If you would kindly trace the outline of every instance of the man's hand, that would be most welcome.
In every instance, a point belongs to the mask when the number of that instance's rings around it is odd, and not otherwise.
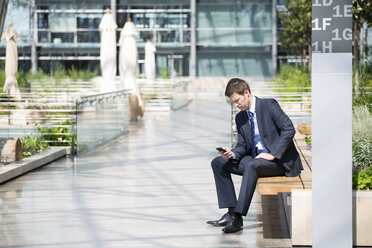
[[[219,151],[219,153],[222,157],[226,159],[233,158],[235,155],[231,150],[226,147],[222,147],[227,151],[225,152]]]
[[[268,153],[261,153],[254,158],[256,159],[260,158],[271,161],[275,159],[276,158],[272,155]]]

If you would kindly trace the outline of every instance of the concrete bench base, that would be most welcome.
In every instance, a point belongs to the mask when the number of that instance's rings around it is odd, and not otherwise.
[[[287,198],[290,194],[283,194],[284,204],[287,221],[289,225],[291,234],[292,245],[297,246],[308,246],[312,245],[312,190],[298,190],[296,189],[291,191],[290,200]],[[371,233],[372,227],[372,213],[371,209],[372,203],[372,191],[353,191],[353,246],[372,246],[372,237]]]

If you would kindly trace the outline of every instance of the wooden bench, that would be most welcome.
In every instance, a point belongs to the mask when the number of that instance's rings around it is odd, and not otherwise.
[[[257,190],[259,194],[264,195],[276,195],[281,192],[288,192],[290,193],[292,189],[312,189],[312,179],[311,156],[311,151],[306,149],[306,144],[304,138],[305,136],[297,133],[294,138],[295,145],[300,155],[304,169],[300,176],[294,177],[287,177],[283,176],[275,177],[267,177],[259,178],[257,184]]]

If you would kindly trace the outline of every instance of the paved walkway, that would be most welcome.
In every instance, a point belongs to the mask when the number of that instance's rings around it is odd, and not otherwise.
[[[195,98],[187,108],[171,113],[152,114],[148,112],[143,121],[130,124],[130,133],[85,156],[61,159],[0,186],[0,247],[164,247],[291,247],[282,208],[277,197],[261,197],[256,193],[249,213],[244,219],[244,230],[235,234],[223,234],[220,228],[209,226],[204,221],[218,218],[225,212],[218,209],[213,175],[209,163],[217,154],[215,147],[230,144],[230,107],[226,102],[224,97],[203,97]],[[240,177],[233,177],[239,186]]]

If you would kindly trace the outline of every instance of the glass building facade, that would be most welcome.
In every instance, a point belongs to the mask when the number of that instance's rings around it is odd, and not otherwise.
[[[195,75],[199,77],[229,76],[253,77],[264,78],[271,77],[275,74],[276,54],[276,0],[235,0],[231,1],[213,0],[103,0],[34,0],[35,4],[17,0],[9,0],[4,26],[6,28],[10,22],[20,34],[20,38],[17,42],[20,55],[20,63],[25,69],[32,68],[42,68],[45,72],[52,71],[55,66],[62,66],[67,69],[73,65],[78,68],[90,69],[99,68],[99,60],[100,34],[99,25],[102,17],[107,9],[111,8],[118,26],[117,33],[117,40],[119,40],[121,30],[127,19],[131,18],[137,29],[137,40],[139,56],[139,74],[143,74],[144,46],[147,39],[151,38],[157,49],[156,58],[158,75],[163,70],[168,69],[180,76]],[[0,56],[5,57],[5,42],[1,41]]]

